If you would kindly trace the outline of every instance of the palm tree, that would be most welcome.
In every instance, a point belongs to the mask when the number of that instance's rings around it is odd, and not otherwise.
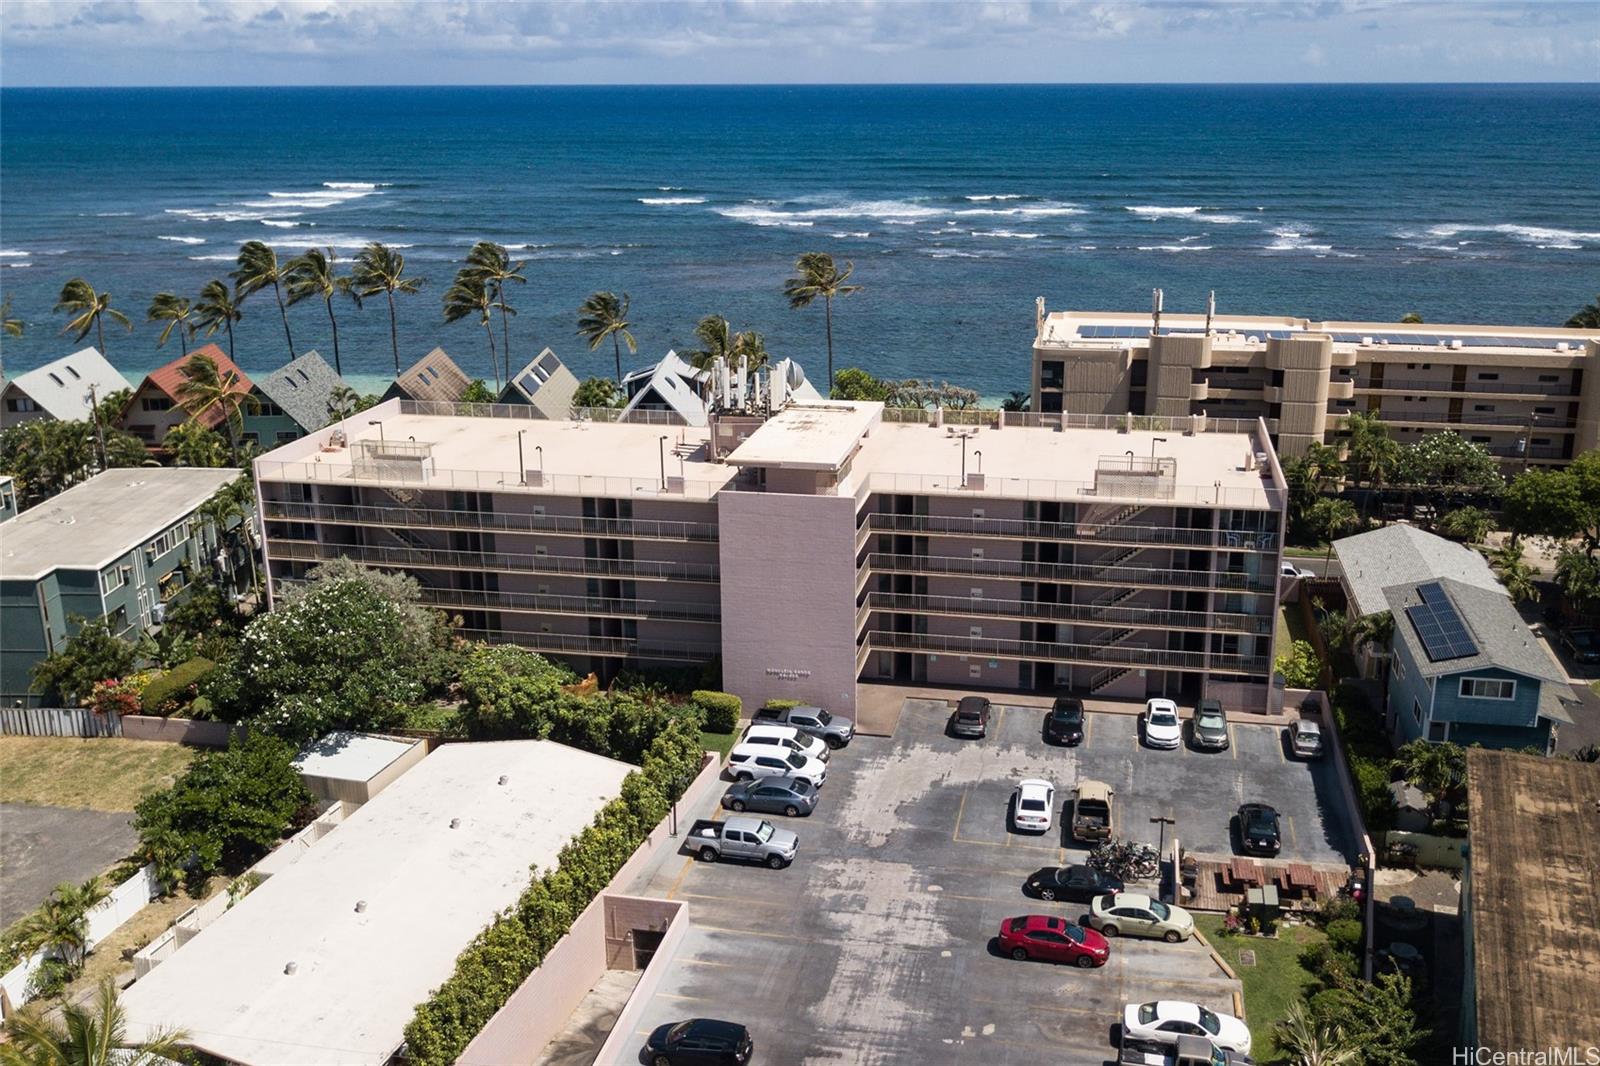
[[[454,282],[443,296],[444,321],[451,324],[476,313],[480,325],[485,329],[490,348],[492,368],[496,382],[496,394],[500,389],[500,370],[492,331],[491,312],[497,304],[492,297],[491,288],[486,279],[469,268],[462,268],[457,274]],[[506,309],[502,306],[503,315]]]
[[[405,259],[403,255],[381,243],[375,242],[365,246],[356,258],[350,281],[356,295],[363,298],[373,296],[382,291],[387,297],[391,324],[391,339],[396,377],[400,374],[394,297],[396,293],[415,294],[424,286],[424,278],[404,278]]]
[[[92,1007],[70,1002],[62,1007],[60,1023],[49,1020],[48,1015],[20,1012],[7,1023],[8,1043],[0,1044],[0,1064],[7,1066],[151,1066],[183,1060],[187,1034],[181,1031],[161,1031],[139,1046],[128,1043],[126,1033],[126,1016],[119,1004],[114,979],[108,976],[100,985]]]
[[[697,351],[690,353],[690,363],[698,369],[708,369],[719,357],[736,369],[735,338],[728,320],[719,314],[704,316],[696,325],[693,333],[702,346]]]
[[[1285,1016],[1274,1025],[1278,1044],[1293,1066],[1351,1066],[1360,1061],[1360,1050],[1358,1045],[1351,1042],[1339,1026],[1320,1026],[1315,1023],[1302,1001],[1297,1000],[1290,1005]]]
[[[24,323],[22,319],[11,317],[11,309],[12,301],[10,296],[6,296],[0,304],[0,328],[6,336],[21,337],[24,333]]]
[[[270,285],[275,291],[291,359],[296,358],[282,290],[282,283],[286,278],[286,270],[279,264],[275,250],[262,241],[246,241],[241,247],[237,259],[237,269],[230,273],[235,282],[236,300],[240,305],[249,295]]]
[[[828,360],[828,382],[830,395],[833,382],[833,350],[831,330],[831,306],[833,299],[861,291],[861,286],[845,284],[853,272],[853,263],[847,262],[843,271],[838,271],[831,256],[825,253],[803,253],[796,261],[797,276],[786,280],[784,290],[792,309],[806,308],[818,297],[824,298]]]
[[[255,405],[246,388],[242,388],[240,374],[233,370],[223,373],[213,358],[201,351],[189,357],[181,369],[183,380],[177,387],[177,397],[180,404],[194,422],[203,425],[207,416],[213,412],[220,414],[226,433],[232,458],[237,462],[238,454],[237,434],[245,410]]]
[[[1436,743],[1420,738],[1406,742],[1397,750],[1393,765],[1399,769],[1407,781],[1420,788],[1429,795],[1435,815],[1440,816],[1446,803],[1458,797],[1465,782],[1465,749],[1450,742]]]
[[[74,315],[62,330],[63,334],[75,331],[74,342],[80,341],[92,330],[96,331],[101,355],[105,354],[103,322],[107,316],[131,332],[132,324],[128,317],[110,306],[111,294],[96,291],[83,278],[73,278],[64,285],[54,310]]]
[[[20,923],[18,946],[27,954],[42,950],[57,954],[71,967],[78,968],[88,945],[88,914],[109,896],[110,891],[100,876],[94,876],[79,884],[64,882],[58,885],[42,905]]]
[[[289,262],[285,271],[290,306],[312,297],[323,298],[331,326],[336,373],[342,374],[338,328],[333,309],[333,298],[338,295],[348,295],[359,304],[360,297],[352,288],[350,278],[336,273],[336,255],[331,247],[326,250],[311,248]]]
[[[147,316],[149,321],[163,321],[167,323],[158,338],[157,347],[163,347],[176,328],[180,338],[183,354],[187,356],[187,339],[194,332],[188,321],[192,313],[191,302],[186,298],[165,292],[156,294],[149,307]]]
[[[527,279],[520,272],[526,265],[525,261],[511,261],[506,249],[497,243],[481,241],[475,244],[467,255],[467,268],[475,273],[485,284],[494,302],[499,308],[502,321],[502,336],[507,379],[513,372],[509,342],[508,317],[517,314],[505,301],[505,284],[509,282],[525,284]]]
[[[1391,477],[1398,463],[1400,452],[1399,446],[1389,435],[1389,427],[1376,412],[1352,412],[1345,425],[1350,434],[1347,446],[1348,461],[1355,468],[1358,486],[1364,477],[1367,491],[1363,494],[1362,507],[1363,525],[1370,510],[1371,495]]]
[[[204,286],[193,308],[195,319],[194,333],[199,334],[202,330],[204,336],[208,338],[214,335],[219,327],[226,329],[229,347],[228,352],[230,359],[235,359],[233,325],[243,317],[239,305],[242,299],[236,292],[230,295],[227,285],[219,279],[214,279]]]
[[[1024,412],[1028,410],[1031,400],[1031,394],[1022,390],[1012,390],[1006,398],[1002,400],[1001,409],[1007,412]]]
[[[327,412],[331,421],[342,421],[361,410],[361,397],[353,388],[346,384],[341,383],[331,390],[327,402]]]
[[[1569,328],[1580,329],[1600,329],[1600,295],[1597,295],[1594,303],[1586,305],[1566,321],[1565,326]]]
[[[250,565],[251,589],[255,588],[257,578],[254,545],[249,528],[249,521],[254,512],[254,498],[253,483],[249,475],[242,475],[219,489],[196,509],[196,513],[210,522],[219,548],[231,532],[246,548],[246,555]],[[228,575],[231,585],[233,574]]]
[[[630,299],[626,292],[619,298],[614,292],[594,292],[579,309],[577,334],[589,340],[589,350],[594,351],[608,335],[613,340],[616,365],[616,381],[620,386],[622,374],[620,360],[620,342],[626,341],[632,355],[637,352],[637,344],[631,333],[628,318]]]
[[[1358,618],[1352,626],[1352,641],[1355,646],[1369,646],[1377,649],[1379,656],[1379,678],[1381,686],[1386,689],[1387,673],[1390,660],[1390,647],[1395,627],[1394,617],[1390,611],[1385,610]]]
[[[1491,567],[1513,602],[1539,602],[1540,591],[1536,583],[1540,571],[1527,563],[1519,545],[1508,542],[1488,556]]]

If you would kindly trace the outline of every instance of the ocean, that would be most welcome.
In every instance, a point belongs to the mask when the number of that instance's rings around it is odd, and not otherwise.
[[[209,278],[225,278],[241,241],[266,240],[285,258],[312,244],[347,259],[371,239],[397,246],[428,288],[399,302],[403,362],[441,344],[471,373],[493,380],[485,338],[475,323],[443,324],[439,297],[474,240],[497,240],[526,262],[527,285],[513,288],[512,356],[517,366],[548,344],[580,375],[611,373],[610,346],[591,354],[575,335],[576,307],[596,289],[630,293],[638,364],[692,345],[693,323],[710,312],[764,334],[771,353],[798,358],[816,382],[826,375],[822,309],[790,310],[781,288],[796,255],[817,249],[851,262],[862,291],[835,304],[836,365],[972,385],[991,397],[1028,384],[1034,297],[1054,308],[1144,310],[1160,285],[1169,311],[1200,311],[1213,288],[1221,312],[1387,320],[1415,310],[1428,321],[1559,324],[1600,290],[1600,86],[1003,86],[0,90],[0,284],[28,333],[2,342],[11,375],[73,350],[52,307],[64,280],[82,275],[136,321],[133,333],[108,332],[109,356],[131,379],[178,354],[143,313],[158,290],[193,296]],[[382,300],[337,305],[345,373],[370,390],[392,375],[387,313]],[[247,371],[267,371],[288,357],[269,292],[250,297],[237,332],[238,358]],[[313,301],[290,309],[297,348],[333,353],[323,307]]]

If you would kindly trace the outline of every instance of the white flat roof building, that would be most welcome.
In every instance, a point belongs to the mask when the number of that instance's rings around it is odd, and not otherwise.
[[[122,996],[131,1040],[147,1039],[158,1028],[186,1030],[189,1044],[213,1055],[244,1064],[383,1064],[398,1050],[415,1007],[452,972],[456,957],[497,912],[515,901],[529,882],[529,867],[554,868],[560,851],[616,795],[632,766],[545,740],[447,744],[434,752],[342,823],[300,859],[262,884]]]

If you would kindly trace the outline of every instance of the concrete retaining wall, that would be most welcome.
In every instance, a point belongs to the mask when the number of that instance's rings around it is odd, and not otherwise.
[[[204,747],[226,747],[235,731],[243,732],[241,728],[225,722],[138,715],[128,715],[122,717],[120,735],[132,739],[179,743]]]

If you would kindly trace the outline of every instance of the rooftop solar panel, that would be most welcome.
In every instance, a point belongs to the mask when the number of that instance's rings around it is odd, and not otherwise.
[[[1439,582],[1431,582],[1417,587],[1417,593],[1422,602],[1406,608],[1406,612],[1431,662],[1439,662],[1476,655],[1479,651],[1478,646]]]

